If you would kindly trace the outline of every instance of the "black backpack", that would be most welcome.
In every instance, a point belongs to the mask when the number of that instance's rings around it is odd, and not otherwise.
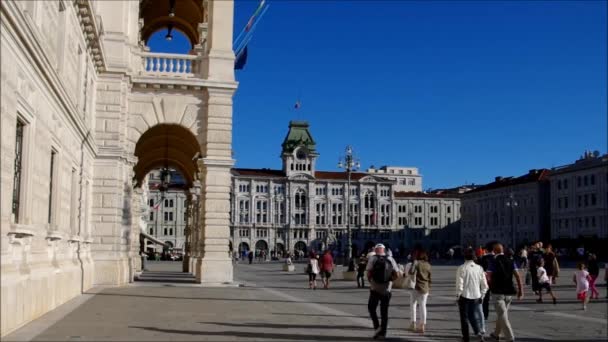
[[[380,284],[388,283],[390,281],[389,262],[385,256],[378,256],[374,263],[372,270],[372,278],[375,283]]]

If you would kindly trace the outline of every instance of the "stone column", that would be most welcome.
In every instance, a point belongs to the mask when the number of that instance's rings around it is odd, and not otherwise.
[[[204,93],[205,103],[200,114],[201,126],[198,137],[203,158],[197,162],[200,172],[198,178],[202,183],[199,225],[203,225],[202,235],[199,240],[203,247],[201,263],[197,263],[196,277],[198,281],[206,283],[231,282],[233,278],[231,259],[229,255],[230,223],[229,211],[230,207],[231,168],[234,164],[232,157],[232,98],[235,86],[227,82],[225,87],[206,88]],[[232,23],[232,1],[213,1],[212,6],[221,9],[220,13],[212,12],[212,16],[219,15],[225,16],[226,21],[230,23],[230,32]],[[211,39],[211,51],[208,58],[212,59],[212,50],[216,47]],[[211,35],[213,40],[215,30],[211,24]],[[231,77],[233,77],[233,64],[230,62]],[[232,80],[227,74],[225,81]],[[226,44],[217,44],[220,48]],[[229,44],[225,47],[231,48]]]

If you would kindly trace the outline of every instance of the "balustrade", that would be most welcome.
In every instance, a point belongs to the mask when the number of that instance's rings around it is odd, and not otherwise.
[[[200,63],[200,56],[176,54],[160,53],[150,53],[146,52],[141,54],[142,58],[143,73],[148,74],[158,74],[176,76],[192,76],[198,71],[198,67]]]

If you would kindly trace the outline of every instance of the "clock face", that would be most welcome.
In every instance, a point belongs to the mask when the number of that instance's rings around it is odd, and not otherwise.
[[[306,159],[306,154],[302,151],[301,150],[297,152],[296,157],[297,159],[302,160]]]

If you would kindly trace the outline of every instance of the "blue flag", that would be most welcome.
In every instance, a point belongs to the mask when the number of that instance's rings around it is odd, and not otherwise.
[[[240,51],[237,55],[235,61],[235,67],[234,65],[235,70],[242,70],[244,67],[247,61],[248,50],[248,46],[244,46],[246,47]]]

